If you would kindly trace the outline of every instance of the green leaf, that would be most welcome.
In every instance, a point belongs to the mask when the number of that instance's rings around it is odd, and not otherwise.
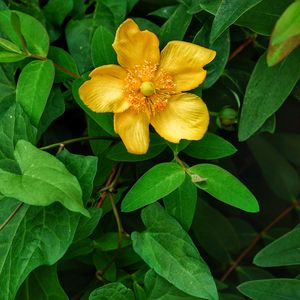
[[[54,120],[55,120],[64,113],[65,109],[65,104],[63,95],[59,87],[54,87],[51,91],[47,102],[39,123],[38,138],[42,135]]]
[[[121,0],[97,0],[96,3],[96,9],[95,7],[94,17],[96,24],[105,26],[108,29],[112,32],[116,32],[115,31],[120,24],[120,23],[124,21],[127,11],[127,1]]]
[[[146,154],[142,155],[136,155],[128,153],[125,147],[123,142],[120,142],[111,147],[109,151],[107,152],[106,157],[111,160],[118,161],[143,161],[155,157],[161,153],[166,147],[166,145],[165,141],[155,134],[150,134],[150,143],[149,148]]]
[[[7,103],[1,103],[0,122],[0,159],[7,158],[14,159],[14,149],[16,144],[18,140],[23,139],[35,143],[37,130],[34,126],[32,126],[28,117],[24,112],[21,106],[17,103],[5,102]]]
[[[271,115],[279,109],[290,93],[300,77],[300,69],[297,65],[300,55],[300,49],[295,51],[279,64],[271,68],[267,66],[265,55],[261,56],[256,65],[248,84],[242,109],[239,125],[239,140],[244,141],[256,132]]]
[[[140,208],[144,206],[152,203],[164,197],[173,191],[182,184],[185,178],[185,172],[178,164],[174,163],[162,163],[158,164],[146,172],[135,184],[126,195],[122,202],[121,209],[124,212],[129,212]]]
[[[195,36],[193,40],[193,43],[212,49],[216,51],[216,56],[212,62],[208,64],[205,68],[207,71],[207,76],[205,80],[201,86],[204,90],[212,86],[219,78],[222,74],[224,70],[226,64],[228,60],[230,47],[230,41],[229,30],[224,31],[212,44],[209,41],[210,26],[207,24],[201,28]]]
[[[67,52],[61,48],[51,46],[49,50],[48,58],[52,60],[57,64],[61,65],[62,66],[67,70],[75,74],[79,75],[77,67],[75,62],[72,56]],[[72,75],[57,68],[55,71],[55,77],[54,82],[63,82],[69,79],[73,78]]]
[[[242,15],[248,10],[263,0],[232,0],[230,1],[222,1],[218,9],[216,14],[211,28],[210,41],[212,43],[232,24]]]
[[[300,18],[299,14],[300,8],[300,2],[296,1],[289,6],[284,12],[280,18],[277,22],[271,37],[267,55],[267,62],[270,67],[274,65],[283,59],[294,49],[300,44]]]
[[[53,299],[60,300],[68,300],[68,297],[60,285],[59,280],[57,274],[57,269],[56,265],[52,266],[43,266],[38,268],[31,273],[22,285],[19,290],[15,300],[30,300],[34,299],[45,300]]]
[[[92,193],[93,189],[93,182],[96,174],[97,168],[97,157],[91,156],[87,156],[72,154],[66,150],[61,151],[57,157],[67,168],[73,175],[75,175],[81,187],[82,193],[82,197],[84,204],[88,202]]]
[[[71,243],[78,223],[79,215],[71,212],[58,204],[54,204],[46,208],[34,206],[23,205],[14,217],[0,233],[0,279],[0,300],[9,300],[14,299],[18,288],[32,270],[42,265],[51,265],[58,261],[64,254]],[[5,198],[0,200],[0,223],[2,224],[15,209],[20,202],[10,198]]]
[[[159,39],[161,43],[160,42],[162,48],[163,47],[170,41],[175,40],[182,40],[190,24],[192,19],[192,15],[188,14],[184,5],[179,5],[175,11],[172,15],[163,25],[159,33]]]
[[[300,178],[298,173],[294,167],[279,153],[276,148],[272,146],[269,142],[259,135],[260,136],[255,136],[248,140],[249,145],[253,155],[255,158],[260,168],[264,178],[271,189],[277,196],[283,199],[289,200],[296,200],[300,192]]]
[[[71,20],[66,27],[65,31],[68,48],[77,65],[80,74],[88,71],[92,69],[93,63],[92,65],[91,52],[91,42],[94,30],[94,24],[92,19],[84,19],[80,20]]]
[[[206,159],[208,160],[213,159],[217,159],[229,156],[235,153],[237,150],[232,144],[217,135],[211,133],[207,133],[202,140],[198,141],[194,141],[190,143],[188,147],[184,149],[185,153],[192,157],[200,159]]]
[[[8,40],[1,38],[0,39],[0,47],[4,48],[6,50],[17,53],[22,54],[22,52],[18,46]]]
[[[238,286],[238,290],[243,294],[252,299],[257,300],[263,299],[264,300],[291,300],[300,299],[300,280],[294,279],[270,279],[266,280],[258,280],[246,282]]]
[[[300,243],[300,228],[297,227],[281,237],[277,239],[268,245],[257,253],[254,259],[254,263],[259,266],[266,267],[284,266],[293,265],[299,265],[300,263],[299,251]]]
[[[56,201],[58,201],[71,211],[79,212],[86,216],[90,216],[88,212],[83,206],[82,201],[82,193],[81,188],[77,180],[66,168],[63,164],[50,154],[36,148],[28,142],[21,140],[17,144],[14,153],[16,160],[19,164],[22,173],[21,175],[8,172],[0,169],[0,191],[4,196],[15,198],[25,203],[33,205],[46,206]]]
[[[110,251],[118,249],[119,245],[118,238],[118,232],[108,232],[103,234],[93,241],[94,247],[94,248],[98,249],[102,251]],[[131,239],[126,236],[124,236],[123,235],[121,248],[127,247],[127,246],[131,245]]]
[[[225,203],[233,206],[248,212],[259,212],[259,207],[257,201],[253,194],[249,191],[247,187],[241,183],[238,179],[227,171],[216,165],[208,164],[201,164],[193,166],[189,169],[191,173],[206,180],[197,182],[197,177],[194,182],[196,186],[214,197],[219,200]]]
[[[16,93],[16,101],[21,104],[22,107],[29,117],[33,125],[37,126],[43,113],[53,83],[55,71],[52,61],[46,60],[48,61],[33,61],[25,66],[21,73],[17,84]]]
[[[209,205],[201,199],[198,204],[193,224],[192,229],[199,243],[206,251],[209,255],[221,263],[229,263],[233,260],[233,255],[237,254],[240,249],[240,245],[239,238],[234,228],[225,216],[221,214],[218,210]]]
[[[177,5],[173,5],[169,6],[165,6],[158,9],[148,14],[154,16],[155,16],[166,19],[169,19],[173,13],[174,13],[177,8]]]
[[[1,92],[0,95],[0,100],[1,106],[4,101],[9,100],[15,100],[15,89],[14,70],[13,71],[11,67],[13,65],[3,64],[1,65],[0,66],[0,88]]]
[[[114,35],[108,29],[103,26],[99,26],[94,33],[92,40],[91,48],[91,52],[93,64],[96,67],[108,64],[117,64],[117,59],[116,54],[112,46],[114,39]]]
[[[20,23],[20,27],[21,33],[25,40],[28,51],[33,54],[46,57],[48,52],[49,44],[49,38],[47,32],[41,23],[34,18],[18,11],[2,10],[0,13],[0,32],[4,34],[4,35],[21,49],[23,49],[23,44],[18,34],[15,30],[11,21],[11,17],[13,13],[18,16]]]
[[[194,300],[198,299],[200,300],[204,298],[194,297],[183,292],[175,287],[162,277],[158,275],[152,270],[151,270],[146,273],[145,278],[145,283],[144,281],[147,296],[147,300]]]
[[[188,231],[192,223],[196,207],[197,201],[197,189],[193,184],[189,176],[185,176],[184,182],[174,191],[168,195],[164,199],[164,204],[167,212],[177,220],[186,231]]]
[[[78,79],[74,81],[72,88],[73,95],[77,103],[88,115],[91,119],[92,119],[102,128],[108,133],[113,136],[116,136],[116,133],[114,132],[113,121],[113,114],[111,113],[98,113],[94,112],[87,107],[82,101],[79,96],[78,92],[79,88],[84,82],[87,78],[87,76],[83,77],[85,78],[78,78]]]
[[[158,274],[182,291],[190,295],[206,299],[218,299],[217,292],[214,281],[207,266],[199,254],[191,239],[176,220],[167,214],[159,204],[153,204],[142,210],[142,218],[147,230],[140,233],[136,232],[132,233],[133,248],[152,269]]]
[[[99,288],[98,288],[91,293],[89,297],[89,300],[112,300],[110,299],[119,300],[135,300],[135,298],[132,290],[126,287],[121,283],[117,282],[113,283],[107,284]]]
[[[27,57],[25,55],[17,53],[5,51],[0,51],[0,63],[18,62],[19,61],[23,60]]]
[[[45,6],[44,5],[43,9],[46,19],[55,25],[60,26],[61,26],[66,16],[72,11],[73,7],[73,0],[63,0],[65,1],[57,0],[49,0]]]

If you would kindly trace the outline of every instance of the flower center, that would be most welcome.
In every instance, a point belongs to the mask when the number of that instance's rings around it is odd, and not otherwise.
[[[149,96],[153,95],[155,91],[155,87],[153,83],[150,81],[146,81],[141,84],[140,89],[141,93],[145,96]]]

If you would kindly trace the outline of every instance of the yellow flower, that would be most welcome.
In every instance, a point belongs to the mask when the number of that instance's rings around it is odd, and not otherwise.
[[[149,145],[149,123],[153,126],[157,133],[165,139],[173,143],[178,143],[181,139],[198,140],[202,138],[208,128],[209,116],[207,108],[202,99],[193,94],[184,92],[195,88],[205,80],[206,72],[202,67],[214,59],[217,52],[191,43],[180,41],[170,41],[160,53],[159,48],[159,40],[155,34],[146,30],[142,32],[133,20],[128,19],[118,28],[113,46],[117,54],[117,58],[120,65],[104,65],[93,70],[90,74],[91,79],[85,82],[79,89],[80,98],[90,109],[96,112],[114,112],[114,129],[124,142],[128,152],[136,154],[143,154],[147,152]]]

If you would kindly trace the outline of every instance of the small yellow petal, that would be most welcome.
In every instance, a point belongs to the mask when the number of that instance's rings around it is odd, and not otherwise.
[[[137,65],[142,65],[146,62],[154,65],[159,63],[160,54],[159,47],[159,40],[155,34],[146,30],[145,31],[141,31],[135,22],[131,19],[128,19],[120,25],[116,33],[116,36],[113,45],[113,47],[116,51],[119,64],[125,68],[132,68]]]
[[[118,66],[114,65],[108,65],[97,68],[90,73],[92,79],[85,82],[79,89],[79,95],[84,104],[88,107],[93,111],[98,112],[121,112],[129,108],[130,104],[126,101],[125,97],[124,88],[124,79],[127,74],[125,70]]]
[[[144,154],[147,152],[149,145],[149,117],[146,113],[136,112],[129,109],[121,113],[114,114],[114,128],[116,133],[119,134],[128,152],[134,154]]]
[[[197,87],[203,82],[206,76],[206,72],[202,67],[207,64],[213,60],[216,54],[215,50],[211,50],[191,43],[180,41],[170,41],[162,51],[161,55],[161,59],[160,66],[158,72],[158,76],[161,72],[165,72],[172,76],[175,83],[176,90],[179,92],[183,91],[187,91]]]
[[[201,139],[207,130],[209,122],[209,114],[205,103],[197,95],[186,93],[181,93],[173,96],[169,99],[167,107],[162,111],[153,116],[151,120],[151,123],[160,136],[169,141],[175,143],[179,143],[181,139],[193,140],[197,140]]]

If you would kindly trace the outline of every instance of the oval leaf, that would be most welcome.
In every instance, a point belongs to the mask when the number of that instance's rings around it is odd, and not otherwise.
[[[124,199],[121,206],[121,210],[124,212],[129,212],[140,208],[144,206],[152,203],[164,197],[173,191],[183,183],[185,176],[185,172],[178,164],[174,163],[162,163],[155,166],[146,172],[135,184],[127,194]]]
[[[197,187],[203,190],[217,199],[225,203],[246,211],[251,212],[259,212],[259,207],[257,201],[253,194],[249,191],[245,185],[240,182],[237,178],[227,171],[216,165],[210,164],[201,164],[193,166],[189,169],[192,175],[199,176],[205,181],[194,182]]]
[[[60,203],[70,210],[75,212],[79,212],[86,216],[90,216],[88,212],[83,206],[82,199],[82,191],[77,179],[66,168],[60,161],[53,156],[43,151],[38,149],[28,142],[21,140],[17,144],[14,154],[17,162],[18,162],[22,173],[21,175],[5,171],[0,169],[0,192],[5,196],[15,198],[23,202],[31,205],[46,206],[51,204],[56,201]]]
[[[291,265],[300,265],[299,247],[300,249],[300,228],[296,228],[274,241],[263,249],[256,255],[254,259],[254,263],[259,266],[266,267],[284,266]]]
[[[182,228],[176,220],[166,213],[164,209],[158,204],[153,204],[142,211],[142,219],[147,229],[146,231],[140,233],[136,232],[132,233],[133,247],[136,253],[141,256],[146,263],[158,274],[174,285],[177,288],[190,295],[201,298],[214,300],[218,299],[217,290],[209,269],[197,250],[188,234]]]
[[[99,288],[98,288],[91,293],[89,297],[89,300],[112,300],[110,299],[119,300],[134,300],[135,298],[132,290],[126,287],[121,283],[117,282],[113,283],[107,284]]]
[[[190,143],[188,147],[184,149],[185,153],[192,157],[200,159],[206,159],[208,160],[213,159],[217,159],[225,157],[234,154],[237,150],[232,144],[217,135],[211,133],[207,133],[204,138],[198,141],[194,141]]]
[[[252,299],[257,300],[285,300],[289,299],[293,300],[300,299],[300,280],[294,279],[270,279],[266,280],[261,280],[249,281],[242,284],[238,286],[239,291]]]
[[[29,117],[33,125],[38,126],[40,119],[42,115],[48,99],[54,79],[55,72],[53,64],[50,60],[45,61],[33,61],[25,66],[20,75],[17,86],[16,91],[16,101],[21,104],[22,107]]]

